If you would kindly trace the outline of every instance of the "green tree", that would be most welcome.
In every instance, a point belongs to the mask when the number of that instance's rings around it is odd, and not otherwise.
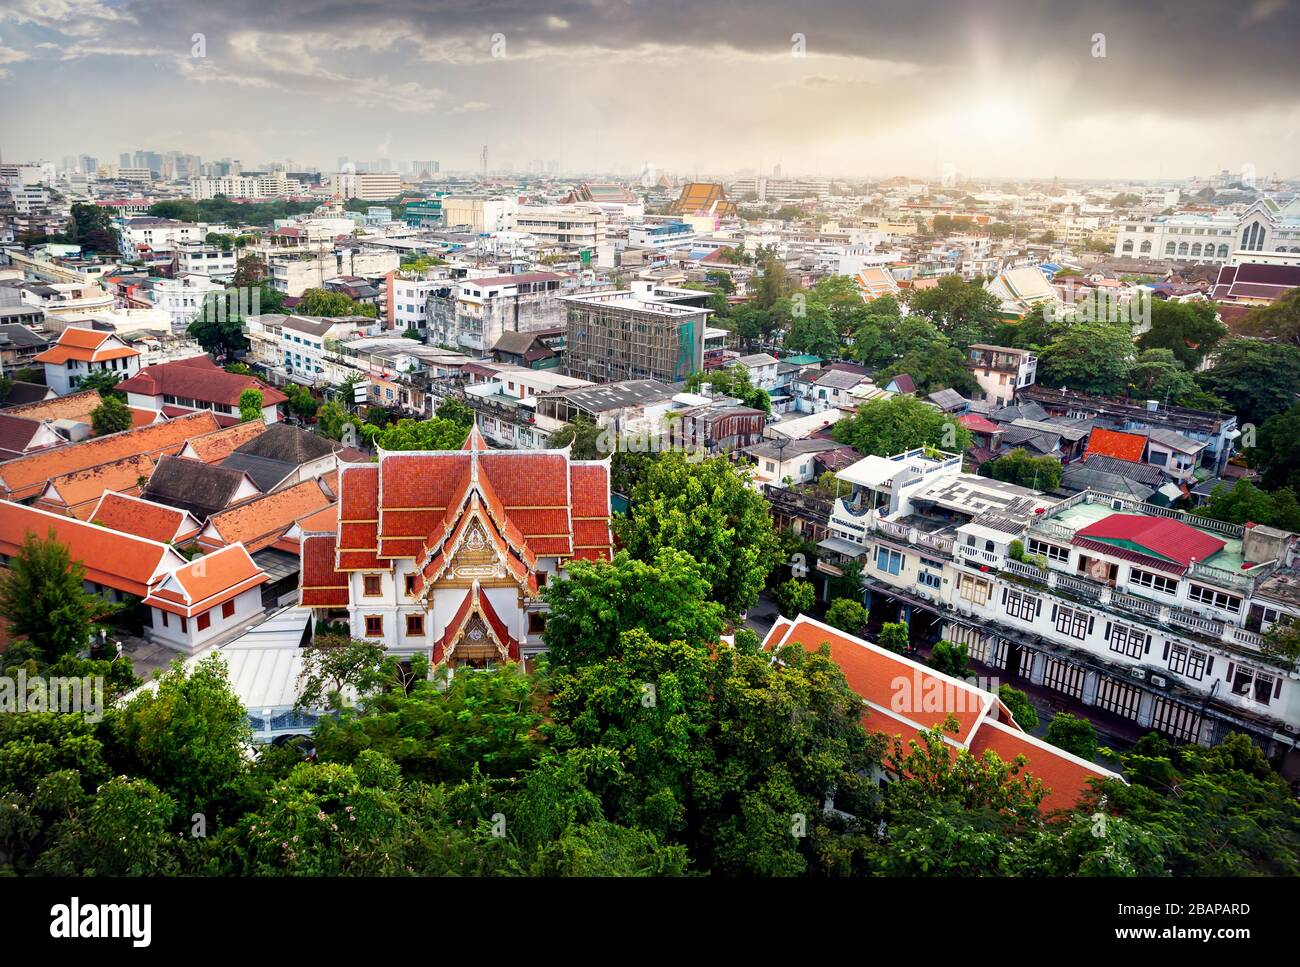
[[[119,610],[118,606],[85,591],[85,570],[81,562],[72,560],[66,545],[59,542],[52,527],[44,541],[29,530],[17,552],[0,573],[0,615],[6,619],[12,639],[29,641],[45,662],[53,662],[65,655],[75,655],[87,649],[98,624]]]
[[[939,672],[961,680],[971,676],[971,671],[968,662],[968,652],[967,645],[963,643],[956,643],[943,639],[933,645],[927,664]]]
[[[118,396],[110,395],[101,400],[101,404],[91,412],[92,425],[96,436],[102,436],[127,430],[131,428],[133,421],[131,410]]]
[[[1241,524],[1251,522],[1293,531],[1300,531],[1300,511],[1295,492],[1289,488],[1283,488],[1271,493],[1260,489],[1248,480],[1241,479],[1230,488],[1224,484],[1218,484],[1213,488],[1209,499],[1203,507],[1193,510],[1194,514],[1222,521]]]
[[[378,448],[389,451],[457,450],[462,447],[469,434],[469,428],[464,424],[448,419],[437,418],[420,421],[407,418],[388,426],[374,435],[374,443]]]
[[[1120,396],[1128,386],[1133,354],[1132,336],[1128,326],[1102,322],[1080,322],[1066,329],[1040,352],[1038,378],[1044,386],[1067,387],[1072,390],[1103,396]]]
[[[1162,299],[1152,299],[1150,328],[1138,338],[1137,343],[1141,350],[1164,349],[1170,351],[1182,366],[1189,370],[1195,370],[1204,358],[1228,332],[1227,326],[1218,320],[1215,304],[1208,302],[1178,302]]]
[[[80,391],[97,390],[102,398],[114,397],[119,400],[124,399],[123,394],[113,389],[122,378],[120,373],[107,370],[96,370],[80,377],[74,377],[73,382],[76,389]]]
[[[994,479],[1041,491],[1052,491],[1059,487],[1063,472],[1062,464],[1052,456],[1033,457],[1024,448],[1018,448],[983,465],[980,471]]]
[[[696,391],[704,384],[710,385],[718,395],[735,397],[744,405],[771,414],[771,398],[766,391],[753,386],[748,369],[740,365],[734,365],[730,367],[693,373],[686,381],[687,391]]]
[[[569,446],[571,459],[584,460],[595,460],[604,459],[609,454],[602,449],[605,442],[605,432],[595,423],[580,413],[574,420],[569,422],[549,436],[547,446],[551,449],[561,449]]]
[[[1300,348],[1300,289],[1290,289],[1272,303],[1252,308],[1238,325],[1238,330],[1242,335],[1260,337],[1279,341]]]
[[[1086,719],[1080,718],[1066,712],[1060,712],[1053,716],[1046,733],[1046,741],[1088,761],[1094,760],[1098,753],[1098,743],[1095,727]]]
[[[51,847],[39,858],[35,872],[48,876],[174,876],[179,870],[177,836],[168,829],[177,813],[176,801],[147,781],[119,775],[101,786],[83,809],[77,810],[53,830]]]
[[[970,432],[937,409],[910,395],[902,394],[885,399],[873,400],[861,407],[853,417],[834,423],[831,436],[838,442],[850,445],[866,455],[890,456],[919,447],[936,447],[948,451],[964,451],[971,443]]]
[[[373,318],[377,317],[377,307],[373,304],[361,304],[345,294],[331,291],[321,288],[308,288],[303,293],[294,310],[298,315],[313,317],[332,317],[365,316]]]
[[[350,415],[336,400],[323,403],[317,412],[317,432],[328,439],[337,441],[342,439],[345,426],[351,422]]]
[[[1183,406],[1205,410],[1222,410],[1225,403],[1199,387],[1192,373],[1188,371],[1169,349],[1149,349],[1138,354],[1130,371],[1130,396],[1141,400],[1154,399],[1165,405]]]
[[[796,579],[792,579],[783,583],[776,588],[775,595],[784,615],[792,618],[811,610],[816,602],[816,591],[810,582]]]
[[[825,617],[826,623],[851,635],[858,636],[862,634],[867,620],[867,612],[864,606],[857,600],[847,597],[843,597],[832,600],[827,608]]]
[[[244,332],[245,325],[238,297],[232,295],[232,290],[210,293],[205,299],[202,307],[188,326],[188,332],[205,350],[219,361],[224,361],[248,349],[249,344]]]
[[[652,563],[635,559],[621,550],[611,562],[574,559],[565,566],[567,580],[550,582],[543,590],[543,597],[550,607],[544,634],[550,662],[555,666],[578,665],[617,656],[621,634],[637,628],[659,641],[683,641],[706,649],[715,646],[726,625],[722,605],[709,599],[710,587],[701,575],[701,568],[688,554],[670,547],[662,547]]]
[[[148,780],[179,804],[184,816],[203,811],[210,824],[229,816],[238,801],[244,770],[244,748],[250,737],[244,710],[231,689],[223,657],[214,653],[201,659],[187,671],[179,658],[150,690],[141,691],[128,705],[110,711],[104,722],[111,761],[121,772]]]
[[[949,275],[941,278],[935,287],[909,289],[906,299],[909,311],[927,319],[962,353],[973,343],[987,342],[999,320],[1000,307],[996,298],[978,281],[966,282],[956,275]]]
[[[249,388],[242,391],[239,398],[239,409],[241,421],[245,422],[263,419],[263,409],[264,395],[259,389]]]
[[[612,821],[653,832],[659,842],[685,845],[701,871],[725,874],[796,875],[816,867],[832,836],[817,820],[828,797],[850,811],[865,809],[866,773],[876,760],[879,740],[867,736],[861,727],[862,705],[825,649],[810,654],[797,647],[783,650],[775,664],[770,655],[722,648],[709,651],[679,642],[659,642],[636,630],[624,634],[620,658],[583,667],[559,678],[551,705],[553,742],[558,750],[608,749],[620,756],[621,770],[599,775],[587,785],[599,797]],[[807,837],[791,836],[791,815],[808,816]]]
[[[1300,385],[1300,347],[1285,343],[1272,343],[1250,338],[1227,339],[1219,349],[1209,369],[1196,374],[1196,379],[1203,389],[1225,401],[1230,411],[1236,413],[1240,425],[1251,424],[1258,427],[1270,418],[1291,408],[1295,403],[1295,388]]]
[[[1024,730],[1031,731],[1039,725],[1039,717],[1036,710],[1025,692],[1004,683],[999,686],[998,697],[1011,713],[1016,723]]]
[[[643,480],[632,490],[629,514],[615,519],[615,529],[623,545],[633,557],[646,561],[656,560],[660,548],[669,547],[685,551],[699,563],[702,577],[711,585],[713,599],[721,603],[729,615],[737,615],[754,604],[766,578],[779,561],[779,545],[765,500],[747,484],[748,471],[735,468],[724,458],[711,458],[692,464],[680,450],[665,453],[647,465]]]
[[[440,419],[451,421],[470,429],[475,424],[475,411],[465,402],[455,397],[445,397],[438,406],[435,415]]]
[[[1259,429],[1255,448],[1249,452],[1252,465],[1260,469],[1264,486],[1271,489],[1288,488],[1293,492],[1300,492],[1300,446],[1296,445],[1300,437],[1300,402],[1290,408],[1267,419]]]
[[[908,650],[910,643],[909,629],[907,624],[900,622],[888,622],[883,624],[877,636],[877,644],[896,653],[903,654]]]

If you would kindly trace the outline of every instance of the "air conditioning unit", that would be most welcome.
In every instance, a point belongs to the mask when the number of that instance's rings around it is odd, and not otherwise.
[[[1152,674],[1149,678],[1149,682],[1154,686],[1160,688],[1168,688],[1170,684],[1169,680],[1166,676]]]
[[[1144,681],[1147,679],[1147,671],[1142,668],[1133,668],[1129,670],[1133,678]]]
[[[1113,499],[1111,505],[1113,510],[1119,511],[1123,509],[1123,502],[1119,499]]]

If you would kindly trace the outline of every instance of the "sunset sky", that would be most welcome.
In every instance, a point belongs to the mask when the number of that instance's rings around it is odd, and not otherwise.
[[[1031,0],[874,2],[870,0],[706,2],[594,0],[428,2],[212,0],[0,0],[0,150],[6,160],[55,160],[84,151],[107,163],[135,148],[240,158],[249,169],[272,159],[333,170],[337,159],[437,159],[445,169],[476,168],[479,149],[488,144],[490,169],[556,158],[565,171],[637,172],[646,163],[677,174],[722,175],[781,164],[786,174],[937,177],[947,164],[974,177],[1178,178],[1252,166],[1261,175],[1300,176],[1300,1],[1051,3]],[[203,56],[194,56],[194,34],[203,34]],[[804,36],[804,56],[796,56],[795,34]]]

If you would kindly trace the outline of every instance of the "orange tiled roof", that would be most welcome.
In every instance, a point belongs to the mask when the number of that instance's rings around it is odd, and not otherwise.
[[[83,520],[91,520],[95,506],[107,491],[137,493],[141,490],[140,478],[147,480],[156,464],[152,456],[141,454],[51,478],[35,505],[51,511],[69,514]]]
[[[108,491],[103,494],[86,519],[109,528],[164,543],[184,543],[197,535],[201,529],[199,522],[186,511],[116,491]]]
[[[316,480],[312,479],[272,493],[253,498],[210,517],[199,542],[206,547],[218,547],[241,542],[252,554],[274,543],[299,519],[312,514],[328,506],[330,501]]]
[[[762,646],[771,651],[792,643],[814,652],[824,643],[829,645],[831,658],[841,667],[848,684],[868,706],[862,725],[871,731],[909,741],[917,732],[941,726],[950,714],[959,723],[957,736],[945,732],[945,741],[954,749],[965,749],[978,756],[992,750],[1007,762],[1024,753],[1030,762],[1025,771],[1041,779],[1049,791],[1040,808],[1045,812],[1072,806],[1087,789],[1089,779],[1117,778],[1116,774],[1039,740],[1019,728],[1001,703],[992,694],[801,614],[792,621],[779,617]]]
[[[42,363],[61,364],[73,359],[85,362],[98,362],[121,358],[140,356],[139,351],[125,345],[105,345],[109,343],[121,343],[112,332],[69,327],[63,331],[53,346],[34,357],[34,361]]]
[[[145,599],[145,604],[179,615],[190,618],[207,611],[269,580],[268,576],[253,560],[242,544],[233,544],[199,558],[176,570]]]
[[[200,460],[206,463],[218,463],[235,451],[238,447],[264,433],[268,425],[262,420],[251,420],[226,427],[189,439],[179,455]]]
[[[1094,427],[1091,431],[1084,458],[1094,454],[1099,454],[1133,462],[1141,462],[1147,442],[1147,437],[1135,434],[1110,430],[1100,427]]]
[[[183,564],[185,559],[164,544],[90,524],[65,516],[7,501],[0,501],[0,553],[12,556],[17,552],[29,532],[44,540],[51,529],[56,539],[67,546],[72,559],[83,564],[87,580],[138,597],[146,596],[151,586],[175,566]]]
[[[71,445],[38,452],[0,463],[0,488],[8,500],[24,500],[39,494],[51,478],[140,454],[158,455],[164,453],[175,454],[189,438],[217,429],[216,420],[210,412],[197,412],[162,423],[137,428]]]
[[[33,420],[68,420],[90,424],[92,412],[101,404],[101,396],[94,389],[4,409],[5,415],[22,417]],[[128,407],[132,415],[133,428],[151,424],[159,418],[159,412],[148,408]]]

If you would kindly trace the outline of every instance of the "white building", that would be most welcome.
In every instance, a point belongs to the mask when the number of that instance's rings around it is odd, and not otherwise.
[[[70,327],[63,330],[55,344],[35,357],[34,361],[44,365],[46,384],[60,396],[76,391],[80,382],[93,373],[106,371],[127,379],[140,369],[140,353],[113,333],[74,327]]]
[[[1256,201],[1239,215],[1226,210],[1213,214],[1182,213],[1155,216],[1146,220],[1125,222],[1118,228],[1114,255],[1141,259],[1190,260],[1227,263],[1236,252],[1300,252],[1300,197],[1281,207],[1268,198]]]
[[[332,175],[331,184],[334,194],[344,199],[359,199],[371,201],[380,201],[398,197],[401,193],[401,175],[396,172],[377,172],[355,173],[348,172]]]
[[[535,236],[539,241],[562,245],[594,248],[605,241],[607,217],[596,205],[575,204],[564,206],[520,207],[515,216],[514,229]]]

